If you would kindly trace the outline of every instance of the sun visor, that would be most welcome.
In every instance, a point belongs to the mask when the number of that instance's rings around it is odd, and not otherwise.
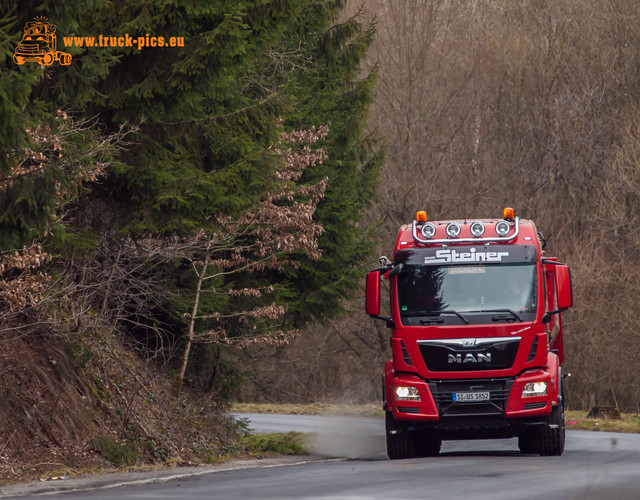
[[[537,259],[536,247],[532,245],[495,245],[483,246],[435,248],[418,248],[398,250],[395,255],[395,265],[401,264],[410,265],[443,265],[515,263],[535,263]]]

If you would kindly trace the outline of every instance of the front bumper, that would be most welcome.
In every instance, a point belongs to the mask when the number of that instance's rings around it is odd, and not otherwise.
[[[554,382],[549,372],[539,369],[527,371],[515,378],[499,378],[425,381],[415,375],[401,374],[393,377],[388,384],[387,410],[392,411],[395,420],[434,422],[454,420],[491,420],[514,419],[545,416],[551,413],[552,406],[557,404],[557,394],[553,391]],[[548,387],[546,395],[523,397],[523,390],[526,383],[545,381]],[[399,400],[394,397],[397,386],[416,387],[420,396],[420,401]],[[454,401],[454,393],[488,392],[491,398],[486,401]]]

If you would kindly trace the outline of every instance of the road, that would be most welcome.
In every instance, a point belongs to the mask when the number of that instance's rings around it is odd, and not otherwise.
[[[332,458],[304,458],[285,461],[256,461],[221,469],[213,469],[156,480],[152,478],[115,487],[62,492],[54,497],[68,499],[232,499],[410,499],[449,500],[467,497],[475,500],[554,499],[606,499],[611,500],[640,498],[640,435],[599,432],[568,431],[566,453],[561,457],[543,457],[519,454],[515,440],[445,442],[440,457],[390,461],[385,457],[383,424],[381,420],[343,417],[312,417],[265,415],[247,415],[255,431],[316,430],[318,438],[313,446],[315,452]],[[42,498],[29,491],[22,498]]]

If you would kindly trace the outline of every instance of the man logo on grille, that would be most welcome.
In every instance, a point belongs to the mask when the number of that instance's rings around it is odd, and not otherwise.
[[[448,363],[451,364],[458,363],[462,364],[467,363],[491,363],[491,353],[480,353],[474,354],[468,353],[463,356],[462,354],[448,354]]]

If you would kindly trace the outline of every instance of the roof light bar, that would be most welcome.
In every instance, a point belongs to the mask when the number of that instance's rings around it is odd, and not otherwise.
[[[519,217],[514,217],[513,230],[510,235],[512,224],[503,220],[495,224],[496,232],[498,232],[498,226],[503,234],[498,233],[498,236],[463,238],[452,237],[448,232],[449,238],[439,239],[432,239],[428,236],[432,231],[435,236],[435,227],[431,222],[422,226],[419,236],[418,229],[418,224],[415,220],[412,225],[412,235],[415,241],[425,244],[440,244],[463,243],[476,243],[505,242],[510,241],[516,238],[519,233]],[[460,224],[456,223],[448,223],[447,228],[453,224]],[[456,236],[461,233],[458,232]]]

